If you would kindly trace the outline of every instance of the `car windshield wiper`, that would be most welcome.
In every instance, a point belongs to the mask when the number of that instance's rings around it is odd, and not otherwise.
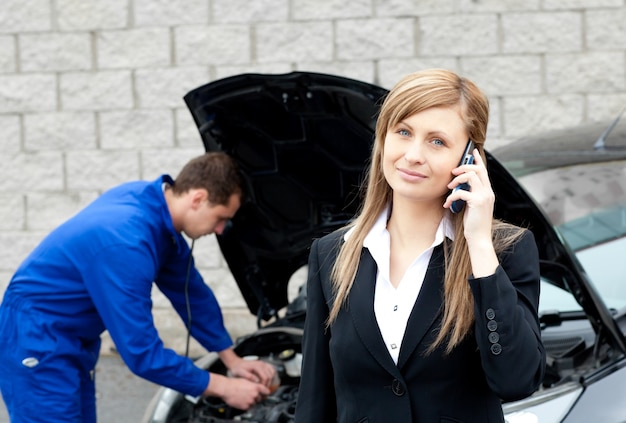
[[[610,125],[606,129],[596,141],[593,146],[594,150],[606,150],[607,148],[605,144],[606,143],[606,139],[611,132],[619,122],[626,111],[626,106],[624,106],[620,112]]]
[[[582,310],[563,311],[555,310],[544,310],[539,313],[539,318],[541,329],[548,327],[560,326],[564,321],[586,320],[590,317]]]

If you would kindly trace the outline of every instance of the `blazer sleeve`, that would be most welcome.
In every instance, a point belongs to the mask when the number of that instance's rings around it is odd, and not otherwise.
[[[295,423],[315,423],[336,421],[336,405],[334,390],[333,374],[329,351],[330,329],[325,328],[329,310],[322,283],[330,279],[330,270],[328,266],[320,269],[320,261],[324,262],[328,261],[320,258],[320,240],[315,240],[312,245],[308,265],[307,294],[307,311],[304,329],[303,342],[303,357],[301,378],[295,415]]]
[[[474,298],[475,326],[475,335],[487,381],[491,389],[503,400],[517,400],[530,395],[539,387],[544,375],[546,359],[545,350],[542,343],[538,315],[540,280],[538,253],[533,234],[527,230],[518,242],[500,256],[500,264],[494,275],[482,278],[470,278],[469,282]]]

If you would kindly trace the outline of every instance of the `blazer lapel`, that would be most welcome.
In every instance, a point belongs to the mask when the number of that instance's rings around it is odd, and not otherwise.
[[[374,298],[377,269],[374,259],[366,248],[363,248],[359,266],[355,280],[350,292],[348,300],[348,306],[355,329],[361,341],[369,352],[383,368],[396,377],[400,377],[399,371],[388,352],[385,346],[374,312]]]
[[[434,249],[420,292],[409,317],[398,359],[398,368],[402,368],[429,330],[434,330],[433,325],[442,312],[442,304],[444,269],[444,259],[443,246],[439,245]]]

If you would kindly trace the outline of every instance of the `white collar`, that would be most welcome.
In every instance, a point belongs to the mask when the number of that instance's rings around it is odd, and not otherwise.
[[[368,234],[364,240],[364,247],[368,247],[368,243],[371,247],[371,242],[375,242],[387,232],[387,223],[391,209],[388,205],[379,216],[372,227],[369,231]],[[444,236],[453,241],[455,236],[454,226],[449,212],[446,211],[438,227],[433,245],[438,245],[443,242]],[[351,227],[344,235],[344,241],[347,240],[355,229],[355,227]]]

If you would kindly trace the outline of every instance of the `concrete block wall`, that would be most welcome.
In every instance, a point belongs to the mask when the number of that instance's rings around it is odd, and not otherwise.
[[[489,94],[492,108],[488,145],[495,146],[538,131],[614,117],[626,103],[626,0],[64,0],[3,0],[0,10],[0,250],[0,294],[21,261],[46,234],[109,187],[132,179],[152,179],[165,172],[174,175],[187,160],[203,152],[200,138],[182,99],[189,90],[216,79],[243,72],[278,73],[302,70],[337,74],[389,87],[404,74],[426,67],[448,67],[473,79]],[[233,337],[254,328],[254,319],[247,313],[213,236],[196,243],[196,257],[200,269],[222,303]],[[155,293],[155,319],[168,345],[180,350],[185,333],[164,299]]]

